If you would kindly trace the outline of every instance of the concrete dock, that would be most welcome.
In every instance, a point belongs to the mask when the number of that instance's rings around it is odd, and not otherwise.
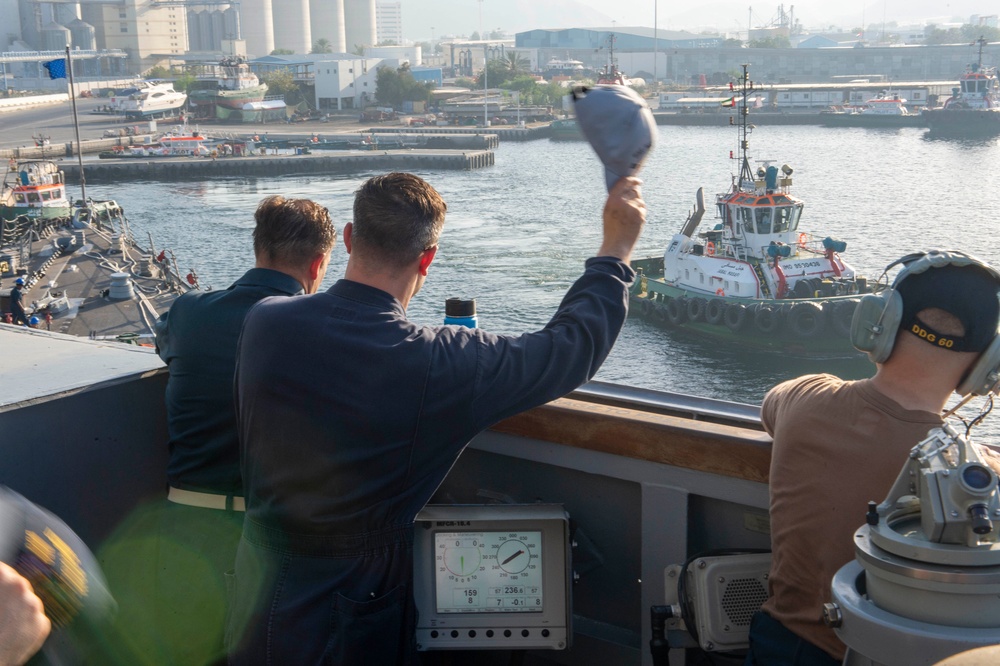
[[[495,155],[491,150],[456,151],[452,150],[421,150],[361,151],[299,155],[276,155],[241,157],[181,157],[108,159],[85,163],[87,184],[101,184],[139,180],[204,180],[222,177],[265,176],[280,176],[314,174],[351,174],[367,172],[447,170],[468,170],[494,166]],[[60,164],[69,182],[79,182],[79,165],[66,159]]]

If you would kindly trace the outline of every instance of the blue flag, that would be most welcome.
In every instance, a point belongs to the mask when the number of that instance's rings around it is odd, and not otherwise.
[[[50,78],[51,79],[67,78],[67,67],[66,58],[54,60],[44,63],[44,67],[48,70]]]

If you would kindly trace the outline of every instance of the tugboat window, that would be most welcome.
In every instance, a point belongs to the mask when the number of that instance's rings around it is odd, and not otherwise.
[[[748,208],[741,209],[744,228],[745,233],[754,233],[754,227],[753,222],[752,209]]]
[[[769,234],[772,232],[771,227],[771,208],[761,208],[756,211],[758,234]]]
[[[47,191],[43,191],[41,194],[43,202],[44,201],[50,201],[51,199],[50,193]]]
[[[40,201],[38,193],[34,192],[30,192],[32,193],[28,193],[28,199],[29,203],[37,203]]]
[[[15,201],[18,203],[25,203],[25,197],[23,194],[19,193],[15,195]]]

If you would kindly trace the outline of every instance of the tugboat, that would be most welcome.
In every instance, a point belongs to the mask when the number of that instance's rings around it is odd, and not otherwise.
[[[978,62],[970,65],[968,71],[962,75],[958,87],[952,89],[952,96],[947,99],[941,108],[924,110],[923,115],[932,134],[971,136],[989,136],[1000,134],[1000,85],[995,67],[983,68],[982,55],[986,40],[982,37],[975,42],[979,45]]]
[[[8,165],[8,170],[0,196],[0,219],[11,220],[23,215],[32,218],[52,219],[71,216],[72,206],[67,194],[63,174],[55,163],[47,160],[17,161],[12,159]]]
[[[616,36],[610,32],[607,39],[608,49],[608,61],[597,73],[596,85],[619,85],[626,86],[630,85],[628,78],[618,69],[617,60],[614,55],[614,46],[616,42]],[[579,128],[575,118],[566,118],[552,121],[550,125],[549,138],[554,141],[583,141],[585,138]]]
[[[229,56],[224,58],[216,65],[212,66],[213,74],[196,80],[189,91],[188,103],[195,115],[200,118],[228,117],[233,112],[241,112],[246,104],[261,102],[264,98],[268,88],[266,83],[261,82],[251,70],[245,57],[239,56]]]
[[[665,328],[686,329],[755,349],[805,355],[856,356],[849,339],[851,320],[860,295],[871,292],[872,286],[839,256],[846,250],[846,242],[829,237],[820,238],[799,227],[804,203],[790,194],[793,169],[786,164],[779,168],[765,161],[754,172],[748,154],[748,95],[755,89],[749,79],[748,65],[743,65],[741,91],[734,91],[739,103],[740,169],[729,191],[716,196],[718,223],[710,230],[697,232],[705,211],[703,189],[698,189],[695,208],[687,218],[680,232],[673,237],[663,256],[633,261],[633,266],[639,274],[630,297],[634,312]]]

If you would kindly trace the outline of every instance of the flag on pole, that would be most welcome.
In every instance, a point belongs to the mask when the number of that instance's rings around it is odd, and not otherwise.
[[[736,107],[736,98],[737,97],[733,96],[721,102],[721,106],[726,107]]]
[[[44,67],[48,70],[50,78],[51,79],[67,78],[67,63],[66,58],[49,61],[44,63]]]

